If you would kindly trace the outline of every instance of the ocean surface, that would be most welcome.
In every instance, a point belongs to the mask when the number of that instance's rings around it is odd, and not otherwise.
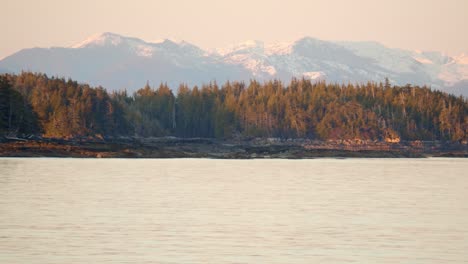
[[[280,264],[308,263],[468,263],[468,159],[324,159],[302,160],[218,160],[196,159],[81,159],[29,158],[0,158],[0,263],[10,264],[139,263],[204,263],[251,263]]]

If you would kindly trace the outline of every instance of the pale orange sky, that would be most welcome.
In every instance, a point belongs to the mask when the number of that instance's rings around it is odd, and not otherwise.
[[[0,44],[0,59],[23,48],[59,46],[70,46],[94,34],[102,32],[111,32],[140,38],[149,41],[164,38],[173,38],[182,39],[206,49],[227,46],[250,39],[262,40],[268,43],[291,41],[304,36],[310,36],[326,40],[377,41],[389,47],[408,49],[435,50],[444,51],[450,54],[468,53],[468,0],[299,0],[278,1],[274,0],[239,0],[233,1],[211,0],[135,0],[129,1],[115,0],[0,0],[2,33]]]

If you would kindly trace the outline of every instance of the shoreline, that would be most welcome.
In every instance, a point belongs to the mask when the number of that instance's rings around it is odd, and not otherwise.
[[[0,144],[0,157],[47,157],[80,158],[200,158],[223,159],[302,159],[325,158],[417,158],[440,157],[453,157],[468,158],[468,145],[456,143],[426,142],[417,141],[398,143],[333,141],[335,142],[314,141],[302,139],[294,140],[280,140],[258,139],[238,141],[223,141],[214,139],[196,138],[189,139],[179,138],[115,138],[111,139],[74,139],[70,140],[58,139],[4,139]]]

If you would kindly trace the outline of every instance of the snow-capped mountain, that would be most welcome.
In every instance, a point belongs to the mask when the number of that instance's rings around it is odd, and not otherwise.
[[[286,81],[294,77],[335,82],[353,82],[382,81],[388,77],[392,83],[403,85],[408,83],[420,85],[424,85],[468,96],[468,56],[464,54],[455,57],[451,57],[439,52],[429,52],[392,49],[375,42],[332,42],[306,37],[293,42],[267,45],[260,41],[249,41],[226,48],[206,51],[185,41],[177,41],[166,39],[153,42],[147,42],[137,38],[126,37],[112,33],[102,33],[91,37],[68,48],[35,48],[22,50],[0,61],[0,69],[7,69],[12,72],[29,71],[43,72],[49,75],[67,77],[112,89],[126,88],[131,91],[142,87],[148,81],[153,85],[157,85],[161,82],[166,82],[175,90],[180,83],[196,85],[215,80],[222,83],[228,80],[248,80],[254,78],[259,80],[280,79]]]
[[[85,82],[95,86],[100,85],[111,90],[121,89],[125,88],[132,91],[143,87],[148,80],[151,85],[158,85],[162,82],[166,82],[176,90],[180,83],[186,83],[190,85],[198,84],[216,79],[222,81],[229,79],[243,79],[251,73],[240,65],[228,65],[214,56],[206,56],[206,52],[197,47],[186,42],[176,42],[166,39],[155,43],[151,43],[135,38],[126,37],[111,33],[103,33],[89,38],[69,48],[35,48],[22,50],[0,61],[0,68],[4,68],[14,72],[26,71],[41,72],[54,76],[65,77],[70,77],[81,82]]]

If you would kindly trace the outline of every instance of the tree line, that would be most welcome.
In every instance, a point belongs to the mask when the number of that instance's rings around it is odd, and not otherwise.
[[[176,94],[164,83],[153,89],[149,84],[132,94],[123,91],[110,93],[101,87],[93,87],[68,79],[49,77],[44,74],[25,72],[18,75],[0,74],[0,134],[27,135],[31,134],[57,138],[123,136],[157,137],[166,136],[219,138],[223,139],[260,137],[328,139],[396,140],[439,140],[460,141],[467,140],[468,124],[468,101],[464,98],[418,86],[395,86],[386,81],[382,83],[350,84],[333,84],[302,79],[293,79],[287,84],[277,80],[260,83],[254,80],[249,83],[239,82],[227,82],[221,85],[214,83],[191,87],[181,84]]]

